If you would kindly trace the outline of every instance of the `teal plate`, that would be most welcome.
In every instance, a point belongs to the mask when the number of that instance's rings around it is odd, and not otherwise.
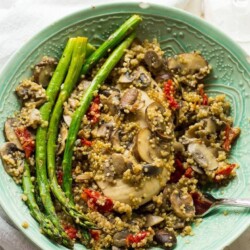
[[[132,14],[137,13],[143,15],[143,22],[137,30],[138,38],[143,39],[150,39],[157,38],[167,56],[170,56],[185,51],[199,50],[213,67],[213,72],[206,81],[207,90],[210,95],[225,93],[232,106],[232,115],[234,119],[234,124],[241,127],[242,133],[232,152],[231,161],[239,163],[240,167],[237,171],[238,176],[226,187],[220,190],[212,190],[216,196],[243,198],[250,197],[250,153],[250,65],[247,60],[247,56],[233,41],[213,27],[203,21],[180,10],[154,5],[131,3],[121,3],[98,6],[78,12],[51,25],[33,38],[14,55],[3,70],[0,76],[0,130],[3,131],[4,122],[9,115],[13,113],[20,107],[14,91],[19,82],[31,74],[30,66],[38,62],[42,55],[59,56],[68,38],[79,35],[88,36],[93,44],[98,45],[107,38],[110,33]],[[198,226],[194,226],[194,237],[178,237],[178,244],[175,250],[218,250],[228,245],[240,235],[250,224],[250,209],[227,209],[228,215],[224,215],[222,210],[208,217]],[[27,208],[20,198],[22,191],[0,167],[0,199],[1,205],[15,224],[29,239],[42,249],[50,250],[65,249],[64,247],[55,244],[39,233],[39,229],[37,224],[30,215]],[[30,225],[28,229],[23,229],[21,225],[23,221],[27,221]],[[4,134],[0,133],[0,143],[4,143]],[[74,249],[86,249],[82,246],[76,245]]]

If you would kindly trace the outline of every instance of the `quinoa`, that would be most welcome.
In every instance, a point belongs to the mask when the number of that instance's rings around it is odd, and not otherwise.
[[[228,161],[232,144],[240,133],[240,129],[233,127],[233,122],[230,116],[230,105],[225,95],[207,96],[204,78],[213,70],[199,52],[184,53],[167,59],[155,38],[153,41],[135,41],[125,54],[123,58],[113,70],[106,81],[95,94],[90,108],[84,116],[75,142],[72,167],[73,193],[76,208],[85,214],[96,225],[96,229],[90,231],[90,248],[97,250],[114,247],[114,249],[147,249],[152,246],[161,246],[170,249],[176,245],[176,235],[193,235],[192,224],[197,225],[203,221],[194,217],[199,206],[197,197],[202,199],[201,186],[223,185],[236,175],[237,164]],[[40,119],[39,112],[36,108],[46,101],[45,87],[34,80],[39,79],[38,74],[41,69],[37,64],[34,76],[21,82],[16,91],[23,104],[22,109],[15,114],[11,129],[23,127],[27,129],[30,141],[35,142],[34,129],[49,126]],[[104,61],[102,59],[85,78],[81,80],[64,105],[58,140],[56,161],[58,182],[61,186],[62,176],[62,158],[68,131],[74,111],[79,107],[79,101]],[[21,183],[24,157],[35,170],[34,150],[28,155],[23,147],[22,140],[14,133],[12,137],[5,136],[14,146],[8,145],[1,154],[6,170],[18,184]],[[74,240],[86,243],[71,217],[65,213],[59,202],[55,201],[57,213],[66,232],[70,227],[75,232]],[[159,240],[162,234],[167,235],[170,240],[163,242]],[[52,69],[56,62],[50,58]],[[22,195],[23,201],[27,200],[27,195]],[[28,228],[28,223],[22,223],[24,228]]]
[[[22,227],[25,229],[27,229],[29,226],[28,222],[24,221],[22,224]]]

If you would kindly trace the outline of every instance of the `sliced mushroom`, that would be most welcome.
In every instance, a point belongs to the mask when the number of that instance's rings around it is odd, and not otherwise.
[[[34,81],[39,84],[40,84],[44,87],[47,87],[53,74],[55,69],[57,65],[56,59],[49,57],[46,56],[42,58],[41,62],[37,63],[34,69]]]
[[[177,242],[177,240],[175,234],[173,232],[165,230],[160,230],[155,232],[154,239],[158,244],[159,246],[164,248],[165,249],[173,249],[175,246]]]
[[[127,89],[123,94],[121,98],[120,107],[125,110],[132,111],[132,112],[136,110],[138,105],[136,105],[138,102],[139,94],[139,90],[135,88],[130,88],[132,89]]]
[[[91,84],[92,82],[85,79],[84,79],[78,84],[77,89],[78,93],[80,91],[82,93],[84,93],[88,88]]]
[[[120,134],[120,130],[116,130],[112,133],[111,137],[111,141],[113,148],[116,148],[121,146]]]
[[[135,141],[133,134],[133,132],[134,128],[132,126],[130,131],[123,132],[125,131],[118,129],[113,132],[111,136],[111,142],[114,149],[117,148],[122,147],[128,149],[130,149],[134,147]]]
[[[108,140],[109,140],[115,124],[113,122],[110,122],[102,124],[98,129],[97,127],[97,131],[93,133],[93,135],[99,138],[104,138]]]
[[[200,131],[203,125],[202,122],[198,122],[190,126],[189,127],[185,134],[187,138],[198,138],[197,132]]]
[[[204,145],[205,144],[197,143],[192,143],[188,145],[188,151],[192,156],[196,162],[200,166],[206,171],[209,171],[214,170],[218,168],[218,163],[215,157],[209,148]]]
[[[108,87],[104,89],[101,89],[99,93],[101,94],[99,95],[102,95],[106,97],[109,97],[113,95],[118,96],[116,95],[120,94],[120,90],[117,88],[112,87]]]
[[[149,68],[149,70],[152,69],[156,70],[160,68],[161,68],[161,67],[163,63],[162,58],[153,50],[148,50],[145,54],[144,56],[144,60],[146,64]]]
[[[146,109],[145,114],[147,123],[149,127],[152,132],[156,132],[160,137],[168,139],[172,137],[171,136],[169,133],[168,134],[166,129],[167,125],[165,115],[164,116],[165,111],[164,107],[158,103],[156,102],[152,102]]]
[[[75,182],[76,181],[78,183],[84,182],[89,180],[93,178],[94,174],[93,176],[93,172],[85,172],[81,174],[76,176]]]
[[[156,176],[162,173],[162,168],[160,167],[155,166],[152,164],[146,164],[142,166],[142,169],[145,176]]]
[[[135,76],[135,80],[134,80],[137,87],[146,88],[151,85],[154,81],[151,76],[149,72],[142,66],[139,66],[133,73]]]
[[[109,111],[111,115],[115,115],[119,114],[120,97],[121,94],[119,89],[114,88],[111,88],[101,91],[101,102],[102,104],[107,106]]]
[[[186,53],[180,54],[171,58],[169,58],[168,63],[168,68],[178,74],[183,76],[186,75],[200,74],[196,76],[202,78],[209,73],[207,61],[198,53],[197,52],[193,52],[191,53]],[[206,68],[208,72],[205,72]]]
[[[160,223],[165,219],[162,217],[150,214],[149,214],[147,215],[146,216],[146,220],[145,227],[151,227]]]
[[[172,209],[171,210],[170,196],[174,189],[174,188],[171,184],[167,183],[164,188],[162,192],[162,202],[161,207],[166,211],[171,211]]]
[[[148,76],[148,75],[142,72],[141,72],[138,80],[140,81],[141,87],[145,88],[149,86],[151,82],[151,80]]]
[[[125,172],[127,168],[124,156],[121,154],[117,153],[113,153],[111,156],[112,163],[114,168],[115,174],[119,177]]]
[[[109,183],[113,183],[113,182],[115,178],[115,173],[113,165],[111,163],[111,159],[110,158],[106,159],[103,163],[104,173],[105,181]]]
[[[146,121],[145,114],[146,107],[152,103],[153,101],[153,100],[149,98],[149,97],[145,91],[140,91],[141,97],[141,102],[145,105],[139,109],[138,109],[133,113],[128,114],[127,116],[128,120],[132,122],[136,122],[139,126],[140,128],[144,128],[148,127],[148,125]]]
[[[126,247],[127,245],[126,239],[129,234],[129,231],[128,230],[125,230],[118,232],[114,234],[113,239],[113,244],[117,247]]]
[[[136,138],[136,141],[134,149],[134,153],[136,157],[148,163],[152,163],[153,162],[155,158],[160,157],[162,156],[160,150],[161,152],[161,147],[160,149],[156,143],[155,138],[152,138],[152,134],[150,130],[147,128],[145,128],[140,130]]]
[[[176,141],[174,143],[173,141],[173,146],[175,153],[180,152],[180,153],[184,153],[185,151],[184,145],[180,142]]]
[[[106,196],[111,198],[112,200],[121,202],[129,205],[133,208],[138,208],[139,206],[144,204],[151,200],[154,195],[157,195],[165,184],[169,177],[166,169],[163,169],[162,174],[154,178],[152,177],[144,182],[142,187],[134,186],[131,185],[121,179],[117,179],[115,184],[110,184],[109,182],[105,181],[97,181],[97,183],[100,188]],[[133,201],[133,197],[138,199],[138,203],[136,205]]]
[[[182,221],[179,221],[175,222],[175,223],[173,227],[173,229],[177,230],[182,229],[185,227],[185,223]]]
[[[29,119],[27,126],[32,127],[34,129],[35,129],[40,125],[42,121],[40,112],[39,110],[35,108],[36,109],[33,109],[28,112],[29,114],[28,121]]]
[[[152,136],[151,132],[149,129],[145,128],[140,130],[136,138],[136,143],[134,148],[135,150],[134,152],[137,158],[139,158],[143,161],[148,162],[146,163],[151,163],[155,160],[153,159],[152,158],[152,154],[153,150],[151,145],[150,144],[150,140]]]
[[[140,208],[140,212],[154,212],[155,208],[156,207],[154,203],[150,202],[146,204],[141,207]]]
[[[14,143],[10,142],[4,143],[0,150],[0,153],[5,171],[10,175],[19,179],[21,178],[21,175],[20,175],[23,171],[23,155]]]
[[[19,150],[23,150],[22,146],[14,130],[15,128],[14,124],[17,123],[16,119],[14,118],[8,118],[5,123],[5,131],[4,129],[5,133],[6,139],[10,142],[16,145],[16,146]]]
[[[58,152],[57,150],[57,155],[58,155],[62,154],[65,148],[65,144],[68,134],[68,129],[66,125],[67,124],[62,123],[62,125],[60,129],[58,141],[59,143]]]
[[[113,153],[108,159],[104,161],[104,172],[105,180],[111,183],[116,179],[119,178],[121,178],[123,174],[127,169],[132,168],[132,166],[130,166],[130,161],[127,161],[124,156],[123,154],[115,153]]]
[[[16,120],[18,120],[20,125],[23,126],[28,127],[32,127],[30,128],[36,129],[42,122],[42,120],[41,115],[39,110],[35,108],[34,107],[32,104],[31,106],[23,107],[22,108],[20,112],[16,115]]]
[[[215,121],[214,119],[210,117],[202,120],[190,126],[189,127],[186,133],[186,136],[192,138],[202,138],[203,141],[207,141],[207,136],[211,137],[216,135],[217,126]]]
[[[123,250],[121,248],[114,246],[112,246],[111,250]]]
[[[192,197],[187,191],[179,190],[174,190],[170,196],[170,200],[172,208],[176,215],[183,219],[192,218],[195,216],[195,209]]]
[[[160,82],[161,83],[166,81],[172,78],[171,74],[165,71],[164,71],[157,73],[157,74],[155,78],[156,82]]]
[[[10,155],[17,151],[18,151],[18,150],[17,146],[13,143],[11,142],[7,142],[5,143],[4,143],[0,150],[1,156]]]
[[[71,98],[71,96],[68,100],[68,104],[70,108],[70,109],[75,110],[76,110],[76,109],[79,105],[79,100],[75,99],[77,98]]]
[[[215,120],[213,118],[209,117],[210,118],[205,119],[205,125],[206,123],[205,128],[205,130],[207,134],[216,133],[217,127]]]
[[[26,105],[32,104],[38,107],[44,103],[47,99],[45,89],[40,85],[36,83],[29,80],[24,80],[17,86],[16,91],[16,93],[22,100],[25,104]]]
[[[135,75],[133,74],[128,73],[130,72],[126,72],[126,73],[121,75],[118,80],[119,83],[125,84],[132,83],[135,78]]]
[[[198,166],[195,165],[191,165],[191,167],[196,173],[200,174],[204,174],[205,173],[203,169]]]

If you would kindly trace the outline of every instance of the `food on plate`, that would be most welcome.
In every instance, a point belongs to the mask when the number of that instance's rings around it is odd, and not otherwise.
[[[219,186],[227,182],[236,175],[237,164],[228,162],[228,158],[232,145],[240,133],[240,128],[234,127],[230,112],[230,105],[224,95],[208,96],[206,92],[205,77],[211,73],[212,67],[198,51],[186,52],[166,58],[157,41],[140,41],[136,36],[135,29],[142,20],[140,16],[134,15],[123,24],[98,48],[94,48],[85,37],[70,38],[59,61],[47,55],[37,63],[30,78],[22,80],[16,88],[16,93],[22,104],[21,109],[6,120],[4,128],[7,142],[2,146],[0,152],[4,168],[17,184],[22,185],[24,194],[22,198],[27,203],[31,214],[38,222],[43,233],[58,243],[72,248],[75,242],[79,242],[93,249],[146,249],[153,246],[159,246],[165,249],[172,249],[178,244],[176,236],[193,234],[191,226],[203,205],[201,189],[204,185]]]

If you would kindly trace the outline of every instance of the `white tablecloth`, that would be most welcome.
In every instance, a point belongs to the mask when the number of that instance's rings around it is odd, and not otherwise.
[[[112,2],[116,2],[117,0],[66,0],[0,0],[0,69],[12,54],[36,33],[54,21],[66,15],[79,10],[87,6],[103,3]],[[196,15],[200,15],[205,16],[205,19],[213,23],[227,33],[233,38],[250,54],[250,5],[247,0],[222,0],[224,1],[212,0],[150,0],[150,2],[182,8]],[[14,227],[0,207],[0,249],[9,250],[37,250],[37,248]],[[249,230],[230,246],[226,250],[246,250],[250,249],[250,230]],[[125,0],[128,2],[133,0]]]

